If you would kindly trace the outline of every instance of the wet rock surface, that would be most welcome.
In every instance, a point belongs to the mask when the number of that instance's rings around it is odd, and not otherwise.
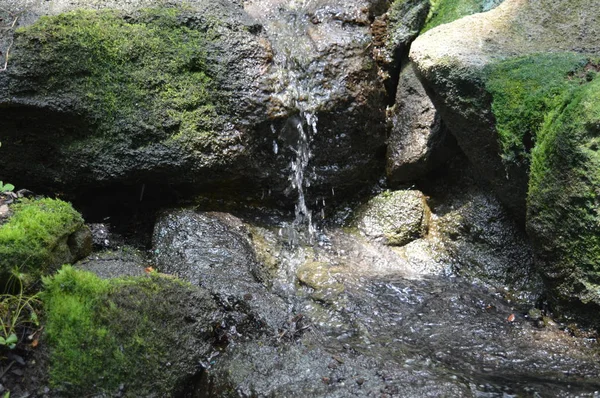
[[[46,189],[59,186],[64,191],[135,185],[165,181],[183,191],[210,192],[221,197],[243,196],[261,197],[270,191],[275,199],[285,200],[288,181],[279,171],[288,168],[294,153],[296,132],[293,119],[308,111],[320,118],[313,141],[321,150],[311,158],[312,194],[330,196],[331,188],[352,193],[364,183],[374,181],[381,170],[381,159],[385,150],[385,113],[386,95],[369,48],[372,38],[369,25],[373,16],[385,12],[385,4],[362,1],[349,2],[322,1],[302,7],[257,1],[242,3],[195,1],[182,8],[175,1],[85,2],[55,0],[17,7],[19,34],[9,27],[2,30],[3,41],[12,42],[10,67],[0,75],[2,114],[5,168],[3,175],[12,181]],[[87,45],[97,46],[92,54],[110,54],[84,65],[77,51],[84,51],[67,37],[44,37],[48,54],[36,49],[40,23],[65,27],[80,24],[92,36]],[[193,50],[167,45],[152,50],[163,63],[126,56],[128,45],[152,47],[153,35],[177,35],[183,32],[191,40],[198,40]],[[153,6],[178,12],[174,20],[169,13],[146,18]],[[91,87],[76,75],[99,80]],[[107,42],[124,51],[111,52],[102,46]],[[64,84],[48,86],[48,76],[54,76],[52,81],[65,80]],[[185,86],[188,93],[180,98],[173,94]],[[46,159],[47,148],[58,155]],[[124,82],[115,87],[103,80]],[[56,15],[69,15],[67,24]],[[116,76],[104,76],[108,69]],[[154,81],[159,74],[166,81]],[[174,41],[186,47],[185,40]],[[128,40],[145,42],[126,44]],[[76,72],[62,76],[69,69]],[[95,10],[79,13],[83,8]],[[180,60],[190,55],[189,62]]]
[[[267,331],[277,330],[280,325],[284,324],[287,318],[285,303],[278,297],[267,292],[262,284],[258,282],[258,265],[255,252],[250,242],[248,233],[241,221],[234,216],[224,213],[197,213],[190,209],[164,214],[158,221],[155,228],[153,243],[154,259],[158,271],[174,275],[195,285],[201,286],[211,292],[222,306],[232,312],[231,316],[241,323],[237,318],[244,319],[250,331],[267,327]],[[224,333],[229,333],[228,326],[223,325]],[[238,324],[238,332],[242,333]]]
[[[355,223],[360,232],[371,239],[376,240],[388,245],[402,246],[421,237],[427,232],[429,217],[429,212],[424,195],[416,190],[399,190],[401,191],[385,192],[373,198],[359,210]]]
[[[417,269],[413,263],[386,246],[355,238],[339,229],[332,227],[323,231],[317,246],[291,248],[284,243],[271,245],[271,253],[280,260],[280,271],[273,282],[273,290],[286,297],[293,309],[275,337],[264,335],[255,341],[234,340],[208,371],[212,396],[284,395],[289,396],[328,396],[339,397],[380,395],[416,397],[448,395],[457,396],[550,394],[556,396],[592,396],[597,387],[600,369],[595,361],[597,347],[594,339],[574,338],[566,328],[551,322],[545,324],[528,314],[534,303],[526,299],[517,304],[508,290],[473,283],[471,278],[440,276],[448,271],[441,268]],[[489,258],[495,257],[499,267],[506,265],[499,252],[489,252]],[[584,382],[574,373],[587,375]]]

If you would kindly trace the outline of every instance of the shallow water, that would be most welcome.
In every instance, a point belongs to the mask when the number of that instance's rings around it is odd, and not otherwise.
[[[400,390],[389,396],[419,396],[430,388],[430,383],[440,383],[436,394],[485,397],[508,396],[597,396],[600,389],[600,366],[595,338],[576,337],[563,325],[530,319],[527,313],[534,303],[509,301],[511,295],[501,287],[486,286],[452,275],[451,271],[433,262],[429,269],[417,269],[393,250],[340,229],[332,229],[319,237],[321,245],[292,248],[282,241],[278,255],[282,262],[273,290],[294,304],[294,312],[303,314],[311,326],[309,334],[303,340],[308,346],[316,344],[329,354],[353,357],[345,367],[355,370],[371,360],[378,371],[390,371],[390,380],[416,377],[421,371],[428,382],[406,395]],[[296,279],[298,270],[306,263],[319,264],[314,269],[319,284],[310,286]],[[354,394],[344,389],[338,396],[350,396]],[[375,383],[375,389],[384,388]]]

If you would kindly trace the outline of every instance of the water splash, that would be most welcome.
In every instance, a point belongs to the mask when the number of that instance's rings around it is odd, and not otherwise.
[[[310,160],[312,156],[310,145],[312,141],[312,137],[317,133],[317,116],[307,112],[303,112],[300,116],[300,120],[297,122],[295,127],[298,133],[298,138],[296,148],[292,148],[295,154],[295,159],[292,160],[290,165],[292,172],[289,178],[292,187],[297,191],[298,197],[295,207],[295,216],[294,225],[297,227],[306,226],[310,239],[316,234],[316,228],[312,219],[312,211],[308,209],[305,196],[304,187],[310,187],[310,181],[305,174]]]
[[[306,188],[310,187],[311,180],[308,175],[308,165],[313,156],[311,145],[314,137],[317,133],[317,125],[318,119],[316,115],[307,111],[300,111],[299,113],[288,118],[287,122],[278,137],[287,147],[293,156],[289,164],[288,173],[289,187],[285,190],[286,195],[296,194],[297,198],[295,206],[295,217],[293,222],[284,228],[291,245],[297,245],[302,237],[307,243],[312,244],[316,235],[317,229],[313,220],[312,210],[308,207],[306,196]]]

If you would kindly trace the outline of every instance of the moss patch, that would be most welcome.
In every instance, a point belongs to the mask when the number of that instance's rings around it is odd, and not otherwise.
[[[548,268],[547,273],[560,276],[559,285],[555,292],[561,300],[576,294],[584,301],[594,301],[600,304],[600,235],[597,230],[600,222],[600,79],[595,79],[590,83],[582,86],[571,94],[569,101],[551,112],[539,134],[539,143],[533,151],[528,202],[528,226],[540,251],[540,257]],[[568,284],[560,284],[566,279]]]
[[[431,8],[425,25],[421,32],[421,34],[437,26],[455,21],[465,16],[489,10],[502,1],[495,0],[431,0]]]
[[[46,339],[50,352],[50,367],[49,372],[51,386],[64,395],[76,397],[106,393],[110,395],[123,389],[126,396],[175,396],[182,391],[187,381],[200,372],[199,362],[208,349],[209,324],[208,319],[214,309],[211,299],[186,283],[158,275],[134,278],[103,280],[91,273],[65,266],[56,276],[44,280],[45,290],[41,295],[46,311]]]
[[[45,198],[47,199],[31,200],[25,199],[11,207],[13,214],[6,223],[0,225],[0,273],[4,278],[12,271],[16,269],[24,273],[30,273],[36,278],[63,264],[58,262],[63,261],[70,256],[67,244],[67,237],[82,227],[83,220],[80,214],[74,210],[70,204],[59,200]]]
[[[508,162],[529,163],[529,153],[545,120],[555,108],[560,107],[582,83],[581,79],[575,76],[575,72],[585,66],[588,60],[584,55],[571,53],[561,54],[539,54],[516,58],[490,65],[486,69],[486,89],[492,94],[493,100],[492,108],[496,121],[496,128],[498,132],[504,161]]]
[[[217,35],[210,29],[201,32],[186,26],[184,21],[192,18],[184,8],[161,8],[142,10],[130,15],[115,10],[79,10],[55,16],[43,16],[34,25],[17,30],[13,60],[14,68],[17,72],[23,67],[26,73],[35,73],[30,82],[38,92],[56,95],[84,112],[97,129],[96,139],[102,141],[123,133],[134,146],[149,142],[152,137],[169,138],[165,132],[176,138],[195,136],[207,138],[212,135],[217,117],[217,95],[213,85],[214,69],[207,66],[205,45]],[[90,145],[90,140],[80,140],[77,145]]]
[[[600,218],[600,82],[597,77],[598,59],[579,54],[564,53],[532,55],[509,60],[488,67],[486,87],[493,97],[493,109],[505,160],[530,163],[530,175],[527,205],[527,228],[535,246],[537,266],[545,277],[557,302],[600,302],[600,235],[598,229]]]

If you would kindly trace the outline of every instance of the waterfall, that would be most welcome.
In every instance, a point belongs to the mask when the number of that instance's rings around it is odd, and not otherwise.
[[[310,181],[305,175],[306,170],[312,154],[310,145],[313,137],[317,132],[317,116],[308,112],[302,112],[295,125],[298,135],[297,144],[295,148],[291,148],[295,154],[295,158],[291,161],[290,166],[291,172],[289,179],[292,188],[296,190],[298,195],[297,202],[295,206],[295,215],[294,226],[299,227],[306,226],[310,239],[317,231],[312,219],[312,211],[308,209],[305,196],[304,187],[310,187]]]
[[[289,237],[289,242],[295,246],[302,236],[309,243],[313,243],[317,230],[313,218],[313,213],[307,203],[306,190],[310,185],[309,164],[313,155],[311,146],[317,131],[318,118],[315,112],[324,96],[316,94],[318,83],[310,71],[314,56],[314,50],[307,34],[308,15],[302,10],[306,7],[306,1],[288,3],[287,9],[269,10],[274,13],[283,13],[284,17],[266,20],[264,26],[273,42],[275,70],[273,81],[274,91],[273,100],[286,110],[280,116],[287,116],[287,121],[278,132],[273,125],[272,129],[276,136],[273,143],[273,152],[278,156],[290,156],[289,167],[285,169],[288,174],[289,185],[285,192],[287,196],[296,195],[295,218],[291,224],[283,228]]]

